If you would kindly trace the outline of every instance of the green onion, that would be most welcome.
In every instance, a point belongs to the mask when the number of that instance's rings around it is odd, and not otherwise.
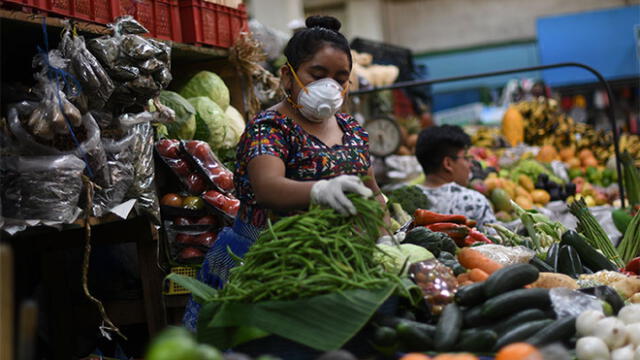
[[[584,200],[585,199],[580,198],[569,205],[570,212],[578,219],[577,231],[583,234],[586,238],[590,245],[599,250],[619,267],[623,267],[624,264],[619,254],[614,247],[608,236],[602,227],[588,209]]]
[[[640,204],[640,172],[635,168],[634,161],[630,154],[626,150],[621,157],[623,169],[623,173],[624,185],[626,196],[629,202],[629,207],[632,208],[635,206]]]
[[[623,237],[623,238],[618,247],[618,251],[622,259],[625,264],[637,256],[640,252],[640,211],[638,211],[632,219],[627,228]]]

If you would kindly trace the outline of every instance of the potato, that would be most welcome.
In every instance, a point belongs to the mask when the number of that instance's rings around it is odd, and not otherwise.
[[[544,272],[540,272],[538,279],[530,285],[533,288],[552,288],[563,287],[571,289],[578,289],[578,286],[575,280],[567,275],[558,273]]]

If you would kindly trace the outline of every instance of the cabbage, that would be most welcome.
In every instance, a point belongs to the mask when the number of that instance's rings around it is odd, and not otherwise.
[[[244,119],[240,113],[237,109],[230,105],[225,112],[226,120],[226,134],[222,143],[222,148],[227,149],[231,149],[236,147],[245,128],[245,123]]]
[[[221,145],[225,137],[226,129],[226,117],[224,111],[213,101],[207,97],[201,96],[199,97],[189,98],[188,101],[196,110],[196,129],[194,139],[206,141],[214,149],[218,149]]]
[[[408,269],[408,265],[417,262],[434,258],[433,254],[423,247],[412,244],[402,244],[398,246],[382,244],[378,244],[377,247],[382,253],[379,252],[376,257],[387,271],[395,273],[399,273],[408,257],[407,265],[402,273],[406,273]]]
[[[175,111],[175,121],[166,124],[167,134],[168,138],[189,140],[193,138],[196,130],[196,111],[192,104],[190,103],[176,92],[168,91],[162,91],[159,96],[159,102]]]
[[[188,81],[186,85],[178,92],[185,98],[201,97],[202,96],[207,97],[214,101],[223,111],[226,110],[230,103],[229,91],[223,80],[219,76],[212,72],[206,71],[200,71]]]

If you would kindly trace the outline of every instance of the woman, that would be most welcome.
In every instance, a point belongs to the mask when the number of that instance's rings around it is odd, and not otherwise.
[[[368,135],[350,115],[338,112],[348,88],[352,62],[350,49],[346,38],[338,32],[341,25],[337,18],[313,16],[306,20],[307,28],[295,33],[286,46],[284,53],[288,61],[281,69],[281,83],[287,95],[286,99],[258,115],[248,123],[237,150],[237,166],[234,179],[238,198],[241,202],[237,218],[232,228],[224,229],[207,255],[198,276],[199,280],[218,288],[222,287],[235,263],[226,250],[228,246],[235,255],[243,256],[267,224],[267,219],[274,219],[307,209],[312,202],[331,207],[344,215],[352,215],[357,212],[344,193],[351,192],[367,197],[379,192],[370,163],[368,148]],[[195,327],[199,306],[190,300],[185,313],[184,322],[189,329]],[[364,183],[359,179],[366,176]],[[385,202],[379,194],[379,201]]]

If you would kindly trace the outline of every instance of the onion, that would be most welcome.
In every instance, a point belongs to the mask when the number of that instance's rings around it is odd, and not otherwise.
[[[576,355],[578,360],[609,360],[610,358],[609,350],[606,344],[600,339],[596,337],[592,336],[587,336],[579,339],[576,344]]]
[[[640,323],[636,323],[632,324],[626,325],[627,335],[630,343],[635,347],[640,347]]]
[[[633,360],[634,355],[634,351],[632,346],[631,345],[627,345],[627,346],[619,348],[611,352],[611,360]]]
[[[586,310],[579,315],[576,321],[576,325],[577,333],[582,336],[586,336],[593,335],[595,328],[596,323],[600,320],[605,318],[605,315],[601,311],[591,310]]]
[[[614,317],[608,317],[597,321],[593,335],[604,341],[611,350],[616,349],[626,344],[627,338],[626,326],[622,321]]]
[[[640,304],[631,304],[625,306],[620,310],[618,314],[618,318],[626,324],[640,323]]]

